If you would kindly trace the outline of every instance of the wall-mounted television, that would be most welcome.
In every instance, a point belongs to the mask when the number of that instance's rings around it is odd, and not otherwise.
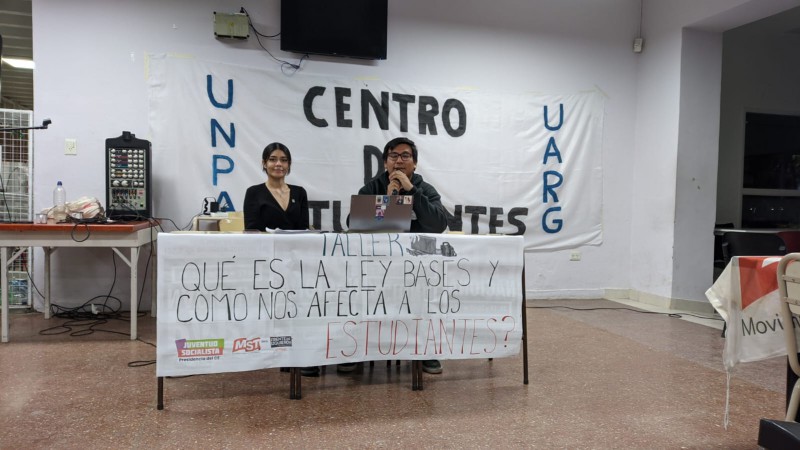
[[[281,0],[281,50],[289,52],[338,56],[367,59],[387,59],[387,22],[388,0]]]

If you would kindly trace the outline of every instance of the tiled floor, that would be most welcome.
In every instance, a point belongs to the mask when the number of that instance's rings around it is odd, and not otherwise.
[[[719,329],[662,315],[608,309],[585,311],[546,307],[565,305],[574,308],[612,308],[624,305],[601,300],[534,301],[528,311],[530,384],[522,384],[522,358],[445,362],[442,375],[424,375],[425,390],[412,392],[409,363],[387,369],[383,362],[348,375],[339,375],[332,366],[321,378],[303,378],[303,400],[288,400],[289,374],[271,370],[165,379],[165,410],[157,411],[155,366],[129,367],[130,361],[155,360],[155,347],[120,335],[102,332],[73,338],[66,334],[43,336],[38,332],[60,322],[57,318],[46,322],[39,313],[12,315],[11,342],[0,346],[0,449],[65,448],[435,448],[756,449],[759,418],[781,418],[784,405],[785,361],[779,358],[740,366],[731,381],[729,430],[723,428],[726,382],[721,360],[723,341]],[[141,341],[155,342],[155,320],[140,317]],[[129,324],[117,321],[95,328],[126,332]]]

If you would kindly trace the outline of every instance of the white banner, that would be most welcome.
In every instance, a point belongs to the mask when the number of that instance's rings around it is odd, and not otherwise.
[[[222,234],[160,233],[158,239],[158,315],[157,376],[167,376],[251,370],[273,367],[298,367],[362,361],[402,359],[407,360],[494,358],[519,354],[522,332],[522,237],[415,234]]]
[[[727,326],[723,361],[726,369],[730,370],[740,363],[757,361],[786,354],[783,324],[780,315],[780,301],[777,280],[777,267],[781,257],[742,256],[733,258],[713,285],[706,293],[706,297],[726,322]]]
[[[309,194],[311,223],[317,230],[343,231],[350,198],[367,180],[383,171],[382,151],[386,141],[402,135],[414,140],[419,150],[418,173],[438,190],[450,217],[449,229],[472,234],[524,235],[526,250],[570,248],[582,245],[599,245],[602,241],[602,174],[601,165],[603,98],[597,91],[570,95],[537,95],[526,93],[502,93],[452,87],[430,87],[385,81],[331,78],[299,72],[290,75],[273,71],[161,55],[150,57],[150,123],[153,148],[154,204],[156,216],[172,218],[183,225],[200,211],[204,197],[214,197],[235,210],[240,210],[246,188],[265,180],[260,161],[263,148],[274,140],[286,144],[292,153],[292,168],[286,182],[303,186]]]

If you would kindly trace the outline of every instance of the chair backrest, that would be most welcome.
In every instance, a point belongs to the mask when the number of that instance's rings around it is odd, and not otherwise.
[[[234,232],[239,231],[244,231],[244,219],[243,212],[229,212],[228,217],[219,221],[219,227],[220,231]]]
[[[777,273],[779,293],[781,301],[780,316],[786,345],[787,355],[790,367],[796,376],[800,377],[800,360],[797,353],[797,338],[795,330],[793,314],[800,314],[800,253],[790,253],[782,258],[778,266]],[[800,385],[795,384],[790,398],[786,416],[786,421],[795,421],[800,400]]]
[[[726,262],[730,260],[733,256],[784,256],[787,252],[785,242],[778,235],[770,233],[742,232],[726,232],[723,236],[723,251]]]
[[[782,231],[777,233],[779,237],[783,240],[786,245],[787,253],[791,253],[800,252],[800,231],[794,230],[789,231]]]
[[[717,234],[716,229],[730,229],[735,228],[734,223],[715,223],[714,248],[714,262],[723,262],[724,258],[722,247],[723,243],[723,237],[722,233]]]

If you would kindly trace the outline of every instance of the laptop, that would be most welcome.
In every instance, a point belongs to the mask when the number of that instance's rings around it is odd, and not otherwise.
[[[354,232],[408,232],[410,229],[413,211],[413,195],[351,195],[349,231]]]

